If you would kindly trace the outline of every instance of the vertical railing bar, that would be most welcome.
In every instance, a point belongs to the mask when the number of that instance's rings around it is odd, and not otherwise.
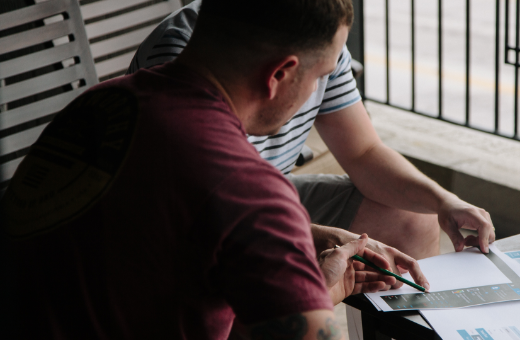
[[[516,5],[516,24],[515,47],[515,81],[514,104],[514,138],[518,138],[518,99],[519,77],[519,66],[520,68],[519,59],[519,55],[518,50],[520,46],[520,32],[519,34],[520,26],[520,0],[517,0]]]
[[[499,84],[500,60],[499,62],[500,54],[500,41],[499,43],[500,35],[500,0],[496,0],[496,15],[495,19],[496,23],[495,28],[496,32],[495,33],[495,104],[495,109],[494,133],[498,135],[499,121],[499,101],[500,99]]]
[[[415,0],[411,0],[411,77],[412,75],[411,82],[411,111],[415,111]]]
[[[389,104],[390,102],[390,66],[389,57],[390,59],[389,52],[390,48],[389,37],[389,0],[385,0],[385,12],[386,34],[386,103]]]
[[[442,113],[443,115],[442,108],[442,0],[438,0],[438,79],[438,118],[442,118]]]
[[[508,64],[508,57],[509,39],[509,11],[510,7],[509,4],[509,0],[505,0],[505,35],[504,54],[504,63]]]
[[[465,91],[466,91],[465,103],[466,117],[466,121],[465,125],[469,127],[470,117],[470,80],[469,82],[470,74],[470,27],[470,0],[466,0],[466,83],[466,87]]]

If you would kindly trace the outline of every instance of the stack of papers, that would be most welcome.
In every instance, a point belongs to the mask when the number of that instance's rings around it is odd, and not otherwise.
[[[520,300],[520,263],[498,250],[495,246],[491,245],[489,254],[484,255],[476,248],[469,248],[462,252],[442,255],[418,261],[423,272],[426,276],[430,284],[430,293],[423,293],[405,284],[401,289],[365,294],[378,310],[386,311],[428,309],[445,309],[466,307],[501,302]],[[404,274],[403,278],[414,281],[409,274]]]
[[[431,286],[430,293],[423,293],[406,285],[397,290],[365,294],[379,310],[386,311],[409,310],[418,310],[442,339],[471,340],[520,340],[520,251],[503,253],[491,244],[489,254],[484,255],[477,248],[471,248],[459,253],[451,253],[418,261],[421,269],[428,279]],[[405,278],[413,281],[409,274],[404,274]]]
[[[458,309],[444,310],[422,310],[420,311],[423,316],[442,339],[449,340],[453,339],[460,340],[520,340],[520,302],[507,302],[482,306]]]

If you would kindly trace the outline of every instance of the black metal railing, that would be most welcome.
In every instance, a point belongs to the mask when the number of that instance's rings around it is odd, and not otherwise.
[[[510,1],[505,0],[505,5],[505,24],[506,28],[505,33],[505,56],[504,63],[515,66],[515,76],[514,87],[516,96],[514,106],[514,126],[515,138],[519,139],[518,138],[518,106],[519,72],[520,65],[519,61],[520,45],[520,0],[516,0],[515,27],[515,43],[514,47],[510,46],[509,33],[510,15],[509,17],[510,7]],[[514,60],[516,61],[512,62],[509,59],[510,51],[513,51],[515,55]],[[497,0],[497,4],[499,1]]]
[[[382,45],[385,62],[380,66],[386,69],[380,74],[380,82],[386,83],[386,90],[375,96],[369,92],[374,83],[366,75],[370,70],[371,64],[365,60],[367,41],[365,31],[368,25],[376,24],[366,17],[368,6],[376,6],[374,1],[354,0],[357,21],[350,35],[348,44],[354,59],[364,60],[365,78],[361,80],[360,89],[364,98],[415,113],[513,139],[520,139],[518,128],[520,51],[520,0],[496,0],[491,5],[494,9],[494,13],[486,13],[494,23],[494,69],[490,62],[490,72],[494,72],[494,90],[490,97],[494,97],[493,109],[482,114],[495,115],[489,118],[490,123],[486,127],[472,123],[472,114],[478,105],[472,105],[472,60],[473,24],[472,15],[475,5],[473,0],[460,0],[460,4],[465,6],[465,22],[456,23],[464,25],[465,32],[461,35],[460,44],[465,47],[464,65],[460,65],[460,70],[464,70],[464,98],[460,98],[464,103],[464,115],[460,112],[461,119],[452,120],[446,111],[445,85],[449,84],[445,76],[445,63],[450,51],[444,51],[445,45],[443,35],[447,34],[444,26],[447,22],[443,9],[447,3],[437,0],[436,5],[436,13],[432,13],[431,17],[436,17],[436,41],[432,43],[432,50],[436,48],[437,55],[431,57],[436,59],[437,82],[436,86],[437,98],[437,109],[427,112],[418,108],[417,83],[421,76],[417,71],[417,16],[416,9],[419,2],[415,0],[409,0],[409,34],[401,39],[410,39],[409,48],[410,77],[409,82],[411,91],[408,104],[397,103],[391,98],[394,93],[403,89],[393,89],[391,80],[393,75],[391,33],[393,26],[390,7],[396,3],[391,0],[383,0],[378,2],[383,13],[378,17],[385,28]],[[514,73],[513,95],[505,98],[501,90],[501,75],[510,71]],[[511,99],[513,102],[502,107],[502,103]],[[401,6],[404,0],[393,0],[399,2]]]

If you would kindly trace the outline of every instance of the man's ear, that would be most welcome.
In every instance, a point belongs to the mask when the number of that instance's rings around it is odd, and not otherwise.
[[[267,74],[266,84],[268,88],[269,99],[271,100],[275,98],[277,94],[283,86],[287,82],[291,83],[296,74],[298,68],[300,64],[299,58],[295,55],[285,56],[284,58],[273,63],[269,68]]]

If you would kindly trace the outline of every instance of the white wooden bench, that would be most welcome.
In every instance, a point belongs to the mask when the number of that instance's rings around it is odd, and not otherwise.
[[[139,0],[104,0],[87,3],[88,0],[80,1],[82,14],[85,24],[87,35],[89,40],[98,78],[102,81],[125,73],[135,52],[140,44],[157,25],[165,17],[182,6],[180,0],[165,0],[161,1]]]
[[[56,112],[60,110],[86,89],[100,81],[119,76],[125,73],[135,52],[139,45],[161,20],[182,5],[180,0],[78,0],[36,0],[37,4],[0,15],[0,32],[6,37],[0,38],[0,73],[0,195],[27,152]],[[18,32],[9,35],[14,29]],[[28,77],[28,72],[35,74]]]
[[[86,89],[98,82],[77,0],[50,0],[9,12],[0,15],[0,53],[0,190],[4,189],[7,181],[12,175],[28,149],[36,140],[53,115]]]

